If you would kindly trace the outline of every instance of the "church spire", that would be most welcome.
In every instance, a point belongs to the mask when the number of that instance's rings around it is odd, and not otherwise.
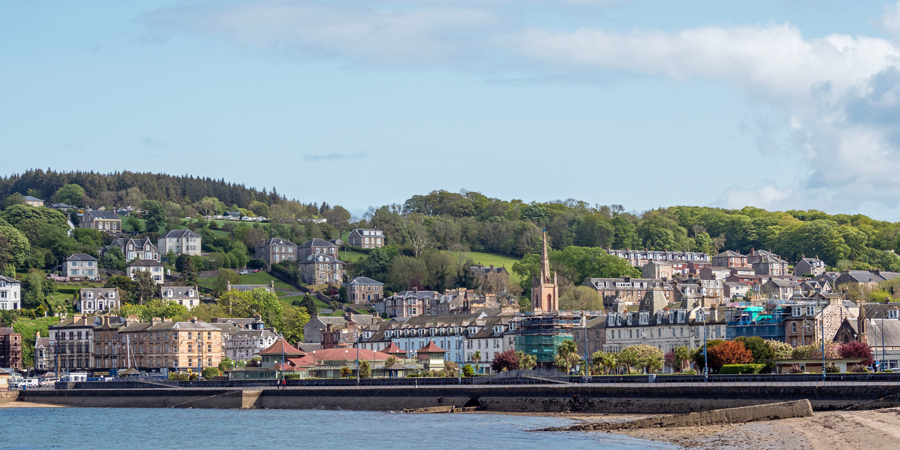
[[[541,283],[550,283],[550,278],[551,276],[547,242],[547,235],[546,228],[544,228],[543,233],[543,243],[541,259],[541,264],[540,275]]]
[[[857,340],[862,343],[867,344],[867,326],[865,313],[864,300],[861,299],[859,303],[859,310],[857,336],[858,336]]]

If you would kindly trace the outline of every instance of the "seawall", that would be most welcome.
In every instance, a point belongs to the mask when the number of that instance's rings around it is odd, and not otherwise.
[[[900,385],[775,387],[771,386],[725,386],[653,387],[639,386],[623,387],[566,385],[562,386],[532,386],[364,388],[236,389],[232,388],[188,389],[87,389],[22,391],[19,396],[20,401],[87,407],[237,408],[310,409],[386,411],[443,406],[482,406],[486,411],[509,412],[566,412],[633,414],[676,414],[808,399],[815,410],[860,409],[900,406]]]
[[[0,392],[0,404],[8,403],[16,401],[18,397],[19,393],[18,391],[6,391],[4,392]]]

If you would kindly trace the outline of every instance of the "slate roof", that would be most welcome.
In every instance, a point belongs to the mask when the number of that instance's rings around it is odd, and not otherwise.
[[[726,250],[714,256],[719,257],[746,257],[746,256],[739,253],[731,250]]]
[[[145,266],[148,267],[160,266],[164,266],[164,263],[151,259],[144,259],[140,260],[137,260],[128,265],[127,267]]]
[[[0,280],[4,281],[8,283],[13,283],[20,284],[22,283],[18,280],[4,276],[0,275]]]
[[[352,285],[356,284],[371,285],[383,285],[384,283],[365,277],[357,277],[345,284],[349,284]]]
[[[89,255],[83,254],[73,254],[66,259],[66,261],[98,261],[97,259]]]
[[[315,239],[310,240],[299,246],[300,248],[321,247],[332,247],[337,248],[336,245],[323,239],[317,238],[313,238]]]
[[[189,299],[200,298],[200,296],[198,288],[194,286],[160,286],[160,296],[163,300],[172,299],[182,299],[187,298]],[[167,293],[172,290],[172,294],[170,297]]]
[[[25,195],[27,196],[23,196],[24,200],[27,201],[38,201],[43,202],[44,200],[36,198],[36,197]]]
[[[95,219],[112,220],[121,220],[119,216],[115,212],[109,211],[101,211],[91,210],[84,213]]]
[[[263,243],[258,245],[264,246],[283,245],[296,245],[291,242],[287,240],[280,238],[275,237],[277,238],[271,238],[267,240]]]
[[[334,257],[330,255],[324,254],[311,254],[304,259],[300,261],[299,260],[299,264],[311,264],[323,262],[324,263],[339,263],[343,264],[343,262]]]
[[[188,229],[175,229],[177,230],[172,230],[167,233],[162,238],[182,238],[191,237],[200,238],[200,235]]]

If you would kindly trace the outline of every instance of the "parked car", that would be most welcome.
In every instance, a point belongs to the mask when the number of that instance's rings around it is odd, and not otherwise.
[[[253,270],[253,273],[257,273],[261,270],[260,269],[257,269]]]
[[[247,270],[243,270],[238,273],[241,275],[245,275],[251,273]]]

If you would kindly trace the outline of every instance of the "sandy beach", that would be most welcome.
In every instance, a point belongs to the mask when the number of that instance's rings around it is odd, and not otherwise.
[[[900,407],[866,411],[850,411],[818,412],[812,417],[731,425],[621,431],[617,433],[640,438],[668,442],[690,449],[799,449],[820,450],[839,448],[847,449],[894,445],[900,437]],[[590,422],[624,421],[649,416],[565,414],[551,414],[555,416]]]

